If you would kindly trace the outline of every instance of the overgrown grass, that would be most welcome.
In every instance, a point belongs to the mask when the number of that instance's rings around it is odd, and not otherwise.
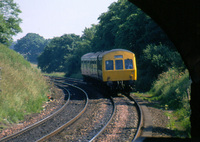
[[[42,73],[45,75],[50,76],[63,77],[68,77],[78,79],[83,79],[81,72],[76,73],[72,74],[69,75],[68,73],[60,72],[54,72],[50,73]]]
[[[44,75],[51,76],[61,77],[65,77],[65,73],[63,72],[54,72],[50,73],[44,73]]]
[[[3,45],[0,44],[0,67],[2,67],[1,75],[2,79],[1,81],[0,79],[0,90],[1,88],[0,97],[0,125],[10,123],[16,123],[24,119],[24,116],[31,113],[35,113],[39,112],[42,108],[42,104],[46,101],[47,101],[47,97],[46,96],[49,91],[48,85],[40,72],[36,69],[31,67],[30,63],[25,60],[22,56],[12,50],[11,50]]]
[[[169,71],[161,74],[158,79],[154,84],[150,92],[154,97],[154,99],[160,100],[163,104],[167,104],[171,109],[179,109],[183,107],[185,103],[186,103],[189,101],[190,97],[190,87],[189,74],[187,70],[184,72],[179,73],[176,69],[170,69]]]
[[[170,127],[176,130],[180,129],[184,130],[187,134],[188,137],[190,137],[190,132],[191,128],[190,121],[190,103],[189,105],[190,97],[190,85],[189,74],[187,70],[184,72],[179,72],[178,70],[174,69],[169,69],[169,71],[161,74],[158,79],[159,80],[155,81],[153,86],[149,93],[153,96],[151,100],[158,100],[163,106],[167,105],[169,109],[174,111],[175,112],[169,115],[171,122],[176,122],[175,124],[169,124],[170,126],[174,125],[172,126],[174,127]],[[181,133],[180,136],[182,135]]]

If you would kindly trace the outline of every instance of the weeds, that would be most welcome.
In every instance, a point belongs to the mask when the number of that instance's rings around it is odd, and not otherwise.
[[[0,45],[0,67],[2,67],[2,78],[1,82],[0,103],[0,122],[7,123],[15,123],[21,121],[19,120],[23,120],[25,115],[38,112],[42,109],[41,105],[42,107],[43,102],[47,100],[46,94],[48,93],[48,86],[45,80],[40,72],[36,69],[31,67],[30,63],[25,60],[22,56],[2,45]]]
[[[157,81],[155,81],[153,86],[150,92],[153,96],[153,100],[157,100],[163,104],[167,105],[167,109],[173,110],[175,112],[174,113],[166,115],[170,118],[169,126],[172,130],[180,128],[186,132],[188,137],[190,137],[190,131],[191,127],[190,122],[190,103],[189,105],[190,97],[190,87],[189,74],[187,70],[184,72],[179,72],[178,70],[171,68],[168,72],[162,73],[159,77]]]

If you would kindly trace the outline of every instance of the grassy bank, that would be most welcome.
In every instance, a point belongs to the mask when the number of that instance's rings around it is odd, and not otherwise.
[[[191,128],[190,121],[190,111],[191,113],[189,101],[190,101],[190,85],[189,74],[187,70],[183,72],[179,72],[178,70],[174,69],[169,69],[169,71],[162,73],[154,83],[153,86],[150,91],[146,93],[146,95],[140,93],[136,93],[136,95],[143,99],[144,99],[151,102],[158,102],[160,103],[155,103],[154,107],[160,108],[162,109],[169,110],[173,113],[166,113],[166,114],[170,119],[169,128],[177,132],[177,136],[182,137],[190,137],[190,132]]]
[[[47,100],[48,86],[45,80],[40,72],[36,69],[31,67],[30,63],[25,60],[22,56],[12,50],[11,50],[3,45],[0,44],[0,67],[2,67],[1,74],[2,80],[0,80],[0,90],[1,88],[0,97],[0,127],[3,128],[5,124],[12,123],[16,123],[23,119],[25,115],[32,113],[35,113],[40,112],[42,104]]]

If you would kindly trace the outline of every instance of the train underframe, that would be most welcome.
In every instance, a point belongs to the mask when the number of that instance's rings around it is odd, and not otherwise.
[[[109,81],[106,83],[109,88],[113,94],[121,93],[123,94],[130,95],[130,91],[131,93],[135,88],[135,84],[133,80],[128,80],[130,81]]]
[[[135,88],[135,82],[134,80],[122,81],[111,81],[103,82],[100,80],[95,79],[90,77],[84,76],[83,79],[85,82],[95,84],[93,85],[97,85],[105,89],[105,91],[109,92],[110,94],[115,95],[119,93],[126,94],[126,95],[130,95],[130,91],[131,93]]]

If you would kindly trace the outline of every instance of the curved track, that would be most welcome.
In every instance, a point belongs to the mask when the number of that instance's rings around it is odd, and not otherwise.
[[[132,126],[133,127],[131,131],[132,131],[131,133],[128,131],[130,131],[129,128],[124,128],[125,130],[121,131],[121,133],[126,133],[127,135],[131,134],[128,137],[130,138],[126,138],[126,141],[134,141],[140,134],[141,129],[143,120],[142,113],[139,105],[132,97],[128,96],[127,95],[128,100],[127,98],[126,101],[122,102],[124,101],[120,102],[125,98],[123,95],[117,101],[117,98],[115,96],[113,101],[112,99],[112,105],[118,104],[117,105],[117,106],[122,104],[123,106],[126,102],[126,105],[125,106],[130,109],[131,113],[134,113],[134,116],[127,116],[131,119],[127,121],[136,121],[135,122],[135,124],[130,124],[130,127]],[[92,136],[88,133],[87,135],[89,136],[86,136],[91,138],[89,140],[89,138],[85,140],[86,141],[100,141],[101,139],[101,137],[106,137],[106,135],[109,135],[108,131],[113,131],[108,129],[113,129],[114,128],[110,128],[113,122],[114,124],[116,120],[114,119],[119,119],[114,117],[122,117],[123,113],[121,114],[119,114],[121,108],[120,107],[116,107],[118,108],[117,114],[115,114],[116,109],[117,108],[113,107],[112,115],[110,115],[110,117],[106,124],[105,124],[97,131],[94,130],[96,134]],[[87,84],[79,80],[74,80],[70,78],[56,78],[61,81],[74,83],[84,87],[88,86],[91,89],[92,88],[96,89],[97,92],[101,92],[102,91],[95,87],[90,85],[84,85]],[[114,140],[118,140],[121,139],[119,135],[119,137]],[[81,137],[80,139],[75,139],[78,140],[82,140],[84,141]],[[73,139],[66,139],[69,140],[75,140]],[[94,126],[90,126],[88,127],[92,127]],[[90,109],[90,108],[91,107],[87,108]],[[127,129],[128,129],[127,132],[126,129]],[[125,136],[121,136],[122,137],[124,137]],[[105,114],[108,115],[110,114]],[[92,118],[95,119],[97,118]],[[77,134],[72,134],[75,135]],[[110,123],[111,121],[111,125]],[[128,123],[130,122],[126,122]],[[115,125],[114,127],[116,127]],[[115,129],[114,131],[116,131]],[[125,134],[121,134],[123,135]],[[112,120],[113,119],[115,120]]]
[[[110,139],[108,135],[112,133],[116,133],[114,137],[110,140],[115,141],[133,141],[138,137],[141,127],[142,121],[142,115],[141,110],[139,106],[135,100],[129,96],[125,97],[123,95],[114,98],[106,97],[100,93],[103,90],[100,90],[96,87],[89,85],[84,82],[80,80],[76,80],[69,78],[65,78],[51,77],[51,80],[58,86],[64,89],[68,98],[64,106],[60,110],[43,120],[17,133],[2,139],[0,141],[99,141],[106,138]],[[117,126],[125,122],[121,122],[123,117],[126,117],[125,111],[128,114],[125,126],[121,127]],[[134,124],[129,121],[135,121]],[[118,127],[118,130],[114,129]]]
[[[71,136],[65,136],[65,141],[88,141],[93,141],[107,126],[112,119],[115,112],[115,105],[112,98],[110,97],[106,99],[106,98],[98,103],[94,103],[91,96],[95,96],[94,90],[90,95],[91,100],[88,108],[87,111],[83,117],[78,120],[80,121],[76,121],[75,124],[63,132],[63,133],[67,134],[69,133],[74,136],[76,137],[71,139],[67,138]],[[70,82],[70,84],[76,84],[78,83],[79,85],[84,84],[81,80],[76,80],[69,78],[57,78],[53,77],[52,79],[57,82],[64,84],[69,84],[65,82]],[[100,117],[96,117],[91,116],[95,113],[96,114],[102,113],[102,110],[101,112],[97,112],[100,111],[97,109],[101,109],[102,106],[106,107],[106,109],[105,113],[106,117],[104,116],[100,118]],[[61,136],[57,136],[57,138],[53,138],[48,141],[58,141],[59,137],[63,137]],[[80,132],[85,134],[83,135],[76,134],[78,133],[82,130],[79,129],[84,129],[84,132]],[[86,127],[84,128],[80,128],[87,124],[90,128]],[[93,124],[89,124],[91,123],[92,120],[93,122]],[[90,111],[93,110],[95,111]],[[78,132],[73,132],[76,131]]]
[[[87,93],[82,90],[82,89],[72,85],[68,84],[68,87],[75,88],[79,90],[79,96],[78,96],[81,101],[84,100],[82,104],[76,105],[73,106],[73,104],[72,100],[75,100],[77,96],[76,95],[77,92],[73,94],[69,94],[71,93],[66,89],[66,87],[59,85],[58,86],[63,88],[64,87],[68,97],[67,101],[64,106],[53,114],[46,118],[24,129],[19,132],[3,138],[0,141],[25,141],[40,141],[46,139],[50,135],[54,134],[62,129],[76,120],[86,109],[88,101],[88,98]],[[72,109],[73,111],[74,109],[73,114],[77,114],[75,115],[70,115]],[[81,95],[81,97],[80,98],[80,93]],[[82,92],[82,94],[81,94],[80,92]],[[69,116],[71,117],[66,117]]]

